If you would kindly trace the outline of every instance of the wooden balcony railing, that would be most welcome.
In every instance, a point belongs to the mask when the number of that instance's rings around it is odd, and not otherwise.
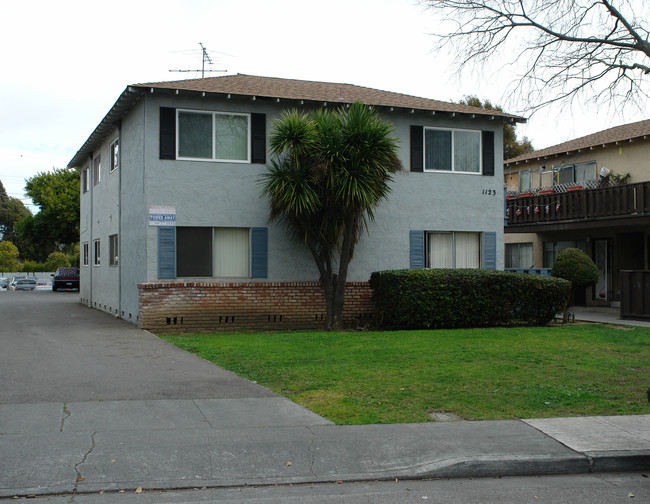
[[[611,217],[640,215],[650,212],[650,182],[640,182],[642,183],[611,186],[593,189],[588,189],[520,197],[506,200],[506,210],[507,226],[539,224],[563,221],[586,220]]]

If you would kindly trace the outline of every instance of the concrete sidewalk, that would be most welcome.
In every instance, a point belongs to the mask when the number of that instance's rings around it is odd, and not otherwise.
[[[389,425],[337,426],[281,396],[265,398],[113,401],[0,405],[0,497],[113,490],[158,489],[344,481],[578,473],[594,471],[650,470],[650,415],[634,416],[527,420],[523,421],[441,422]]]
[[[631,320],[621,319],[620,314],[620,309],[611,307],[597,307],[578,306],[570,308],[570,312],[574,313],[576,321],[581,321],[599,323],[624,325],[642,327],[650,327],[650,322],[641,320]]]

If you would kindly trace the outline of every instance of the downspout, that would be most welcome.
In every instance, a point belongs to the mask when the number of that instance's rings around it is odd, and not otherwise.
[[[88,306],[92,308],[93,290],[94,255],[95,253],[93,235],[93,202],[94,182],[93,153],[91,152],[89,156],[89,163],[87,181],[89,186],[90,200],[90,224],[89,231],[90,235],[89,242],[89,259],[88,263],[89,271],[89,291]]]
[[[117,168],[118,172],[118,247],[117,253],[118,255],[118,317],[123,318],[122,307],[122,262],[123,258],[122,253],[122,239],[123,239],[121,230],[122,218],[122,164],[121,160],[122,144],[121,127],[122,125],[121,120],[117,122],[118,136],[118,164]]]

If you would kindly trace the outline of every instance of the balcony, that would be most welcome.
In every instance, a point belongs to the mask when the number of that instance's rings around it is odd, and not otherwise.
[[[614,185],[600,188],[586,189],[569,188],[563,192],[553,192],[549,194],[536,194],[529,196],[519,195],[519,197],[506,200],[506,223],[507,228],[573,223],[582,224],[586,222],[610,219],[649,217],[650,207],[650,181],[632,184]]]

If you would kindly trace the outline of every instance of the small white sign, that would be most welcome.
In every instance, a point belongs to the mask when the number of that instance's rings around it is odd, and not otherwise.
[[[149,226],[175,226],[176,216],[176,208],[168,206],[149,206]]]

